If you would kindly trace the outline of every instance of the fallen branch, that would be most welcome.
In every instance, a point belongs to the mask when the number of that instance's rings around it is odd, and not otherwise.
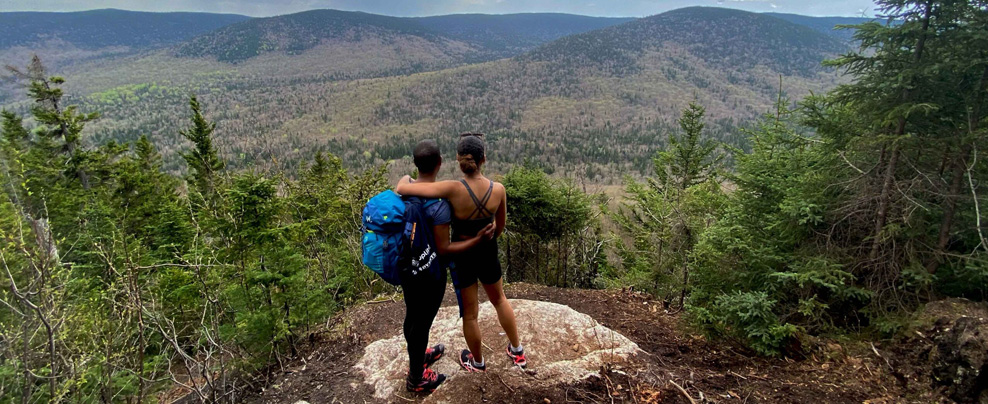
[[[745,380],[747,380],[747,377],[741,375],[733,371],[728,371],[729,374],[742,379]]]
[[[873,351],[879,358],[883,359],[889,368],[889,369],[894,371],[894,367],[891,364],[888,359],[881,355],[873,343],[869,343]]]
[[[689,400],[691,404],[697,404],[697,403],[688,393],[685,389],[675,382],[671,380],[668,381],[673,385]]]
[[[515,391],[515,390],[508,385],[503,379],[500,374],[497,374],[497,376],[501,383],[512,393],[516,392]]]
[[[407,398],[402,396],[397,393],[394,393],[395,396],[404,400],[408,402],[415,402],[415,400]]]

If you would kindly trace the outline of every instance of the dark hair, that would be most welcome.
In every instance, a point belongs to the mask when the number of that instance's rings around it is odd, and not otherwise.
[[[441,155],[438,143],[434,140],[430,139],[426,139],[419,142],[416,146],[413,153],[414,163],[420,173],[429,174],[434,173],[441,163]]]
[[[482,134],[462,134],[457,147],[457,158],[462,172],[466,174],[472,174],[478,171],[480,167],[485,161],[485,146],[484,142],[481,138]]]

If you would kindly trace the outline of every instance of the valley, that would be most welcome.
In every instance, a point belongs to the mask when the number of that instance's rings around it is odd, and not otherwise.
[[[143,51],[83,59],[52,68],[69,79],[68,96],[88,109],[101,111],[102,117],[87,128],[86,141],[96,144],[111,140],[127,142],[147,134],[164,153],[167,170],[180,172],[178,129],[172,123],[182,119],[188,94],[200,95],[209,117],[217,121],[217,142],[224,156],[234,166],[267,169],[293,169],[320,150],[337,154],[352,168],[366,168],[405,157],[410,145],[424,136],[438,138],[448,148],[459,131],[489,132],[497,172],[530,160],[575,178],[606,183],[620,182],[623,174],[647,172],[654,149],[662,146],[679,110],[694,98],[707,106],[716,138],[732,146],[743,146],[739,129],[772,108],[781,92],[795,101],[812,92],[823,92],[841,82],[837,73],[820,67],[820,60],[836,56],[850,46],[839,37],[768,15],[713,8],[689,8],[635,20],[544,14],[494,16],[472,15],[402,18],[326,10],[242,21],[170,46],[147,45]],[[8,95],[6,108],[24,112],[27,105]],[[23,51],[0,51],[3,61],[25,56]],[[56,52],[41,52],[42,59],[60,60]]]

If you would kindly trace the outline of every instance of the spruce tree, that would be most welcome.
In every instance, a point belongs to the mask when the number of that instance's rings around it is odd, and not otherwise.
[[[663,187],[671,187],[681,191],[698,184],[703,183],[712,178],[719,162],[723,159],[723,155],[716,153],[717,143],[710,139],[703,139],[705,124],[705,108],[693,100],[683,111],[681,117],[678,121],[682,135],[669,134],[669,148],[657,153],[654,163],[655,171]]]
[[[212,134],[215,129],[216,124],[206,120],[202,113],[202,109],[197,97],[192,95],[189,103],[192,113],[192,126],[180,132],[183,137],[193,143],[193,148],[189,151],[181,153],[190,168],[190,184],[194,186],[196,190],[205,196],[210,195],[215,189],[216,174],[224,168],[224,164],[212,143]]]
[[[59,86],[65,82],[64,78],[57,76],[47,76],[47,72],[39,57],[35,54],[26,71],[10,66],[6,68],[17,78],[28,81],[28,93],[35,103],[31,110],[33,116],[39,127],[36,131],[43,144],[47,143],[54,153],[67,157],[69,170],[77,177],[83,188],[88,190],[90,186],[89,175],[85,170],[86,154],[81,148],[80,135],[86,124],[98,118],[99,113],[79,113],[76,106],[65,107],[62,103],[63,91]]]

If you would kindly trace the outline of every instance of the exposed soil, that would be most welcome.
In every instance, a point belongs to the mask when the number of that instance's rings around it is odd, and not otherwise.
[[[722,343],[712,343],[684,332],[679,316],[665,313],[661,305],[642,294],[618,290],[581,290],[553,288],[527,284],[512,284],[505,289],[509,298],[547,301],[567,305],[628,337],[646,352],[635,365],[602,368],[600,375],[575,384],[543,385],[534,382],[530,387],[509,389],[497,371],[468,376],[475,379],[476,392],[459,397],[458,403],[704,403],[950,403],[930,387],[928,371],[913,365],[924,347],[911,342],[884,346],[858,343],[848,347],[829,341],[818,341],[805,348],[807,358],[800,360],[759,358]],[[351,370],[369,343],[401,333],[404,305],[397,299],[357,306],[335,318],[327,331],[317,336],[303,349],[304,355],[289,366],[270,387],[245,400],[252,403],[293,403],[302,400],[312,403],[374,403],[370,386],[363,383],[362,375]],[[419,398],[409,394],[396,394],[391,403],[418,402]],[[453,293],[449,289],[444,305],[456,305]],[[463,347],[448,347],[455,352]]]

